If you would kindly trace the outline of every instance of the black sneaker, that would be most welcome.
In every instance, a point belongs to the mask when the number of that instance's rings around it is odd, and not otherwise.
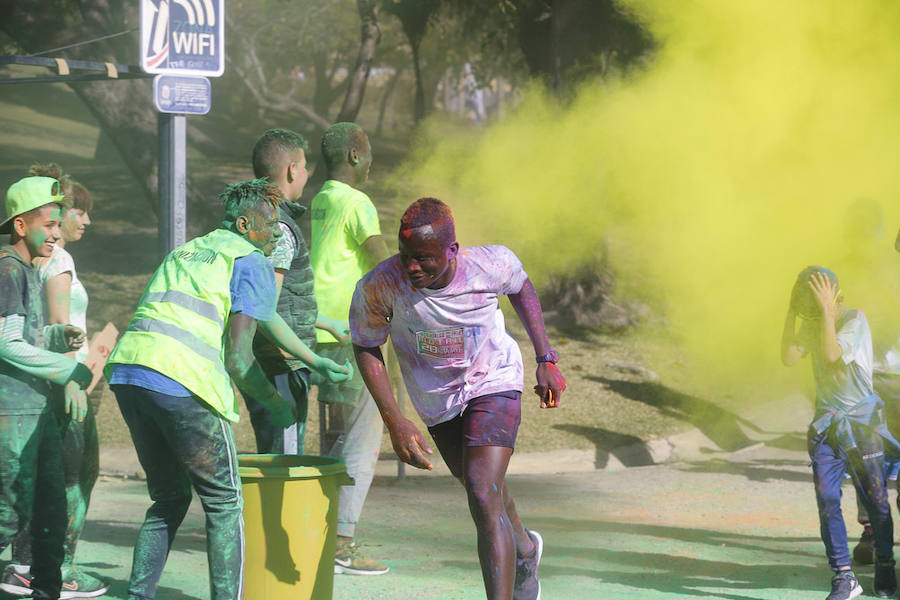
[[[889,598],[894,596],[897,590],[897,582],[895,570],[895,561],[893,559],[886,561],[877,561],[875,567],[874,590],[876,596],[883,598]]]
[[[862,594],[863,591],[852,571],[839,571],[832,579],[832,590],[825,600],[849,600]]]
[[[852,554],[854,563],[858,565],[866,565],[873,564],[874,560],[874,535],[871,525],[865,525],[858,544],[854,548]]]
[[[0,590],[12,595],[30,597],[32,594],[32,576],[29,569],[22,573],[18,572],[10,563],[3,571],[2,580],[0,580]]]
[[[533,542],[535,547],[532,555],[525,557],[516,556],[516,575],[513,596],[513,600],[540,600],[541,594],[541,588],[538,576],[538,568],[542,553],[543,545],[542,537],[536,531],[526,530],[526,532]]]

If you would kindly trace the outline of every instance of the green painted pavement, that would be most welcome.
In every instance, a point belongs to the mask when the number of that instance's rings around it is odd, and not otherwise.
[[[734,599],[822,599],[827,594],[830,576],[819,539],[814,497],[802,436],[793,433],[732,454],[710,452],[700,460],[616,471],[510,476],[510,484],[525,525],[543,533],[546,548],[540,570],[544,600],[711,598]],[[379,476],[370,495],[358,535],[367,552],[391,565],[392,573],[378,577],[335,576],[335,600],[461,600],[483,598],[474,535],[461,487],[448,477],[408,477],[403,481]],[[104,478],[98,483],[78,557],[82,567],[113,582],[108,598],[124,599],[133,539],[148,503],[143,481]],[[176,541],[156,596],[162,600],[202,599],[208,597],[202,510],[195,501]],[[843,500],[852,536],[858,535],[852,492]],[[871,591],[871,568],[858,571],[864,589]]]

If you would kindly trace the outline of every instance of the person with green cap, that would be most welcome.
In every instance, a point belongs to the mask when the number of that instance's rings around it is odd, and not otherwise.
[[[127,597],[134,599],[153,598],[174,537],[188,509],[194,487],[206,514],[207,552],[212,600],[237,600],[243,597],[244,548],[241,487],[231,423],[240,418],[232,381],[268,407],[273,424],[285,428],[297,420],[296,404],[280,395],[254,357],[252,344],[257,328],[278,345],[327,380],[338,382],[351,377],[350,369],[312,353],[276,312],[277,296],[273,266],[267,260],[280,238],[279,207],[284,199],[277,186],[259,178],[227,186],[221,197],[225,200],[225,215],[220,228],[186,243],[170,252],[151,278],[128,327],[108,358],[106,373],[146,475],[149,494],[152,500],[136,542]]]
[[[62,578],[60,568],[63,560],[66,509],[60,435],[55,415],[49,403],[51,382],[65,387],[65,412],[80,416],[84,414],[84,394],[77,393],[90,384],[93,375],[87,366],[61,353],[79,349],[84,341],[84,332],[69,324],[45,326],[43,297],[32,262],[36,257],[49,257],[59,236],[63,198],[56,179],[44,177],[26,177],[13,184],[7,191],[0,234],[9,234],[8,244],[0,246],[0,550],[4,549],[17,533],[19,523],[30,520],[34,554],[30,575],[21,578],[30,584],[32,598],[59,599]]]

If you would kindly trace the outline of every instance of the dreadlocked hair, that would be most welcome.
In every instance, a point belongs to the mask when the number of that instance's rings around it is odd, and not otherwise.
[[[278,187],[270,182],[265,178],[261,178],[227,185],[225,189],[219,196],[225,203],[225,213],[222,224],[224,228],[232,229],[238,217],[258,209],[261,204],[266,203],[275,211],[283,201],[283,197]]]

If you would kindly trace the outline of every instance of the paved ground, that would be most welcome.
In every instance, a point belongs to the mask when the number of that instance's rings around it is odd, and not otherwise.
[[[667,464],[625,469],[510,475],[510,484],[526,526],[540,530],[546,543],[541,571],[545,600],[709,598],[749,599],[821,599],[828,593],[829,577],[818,532],[811,479],[800,425],[806,416],[789,413],[787,431],[767,430],[756,431],[758,442],[732,454],[698,447],[692,458]],[[366,578],[336,575],[334,599],[458,600],[483,598],[473,532],[460,486],[449,477],[440,475],[410,476],[401,482],[388,475],[379,476],[372,490],[359,534],[368,551],[392,565],[390,575]],[[131,558],[131,543],[148,502],[143,482],[105,476],[98,485],[83,542],[78,550],[83,567],[113,581],[108,598],[123,599]],[[208,595],[202,513],[195,502],[170,556],[158,597],[165,600],[207,599]],[[856,515],[852,492],[845,495],[845,515]],[[859,571],[863,587],[869,592],[872,578],[869,568]]]

